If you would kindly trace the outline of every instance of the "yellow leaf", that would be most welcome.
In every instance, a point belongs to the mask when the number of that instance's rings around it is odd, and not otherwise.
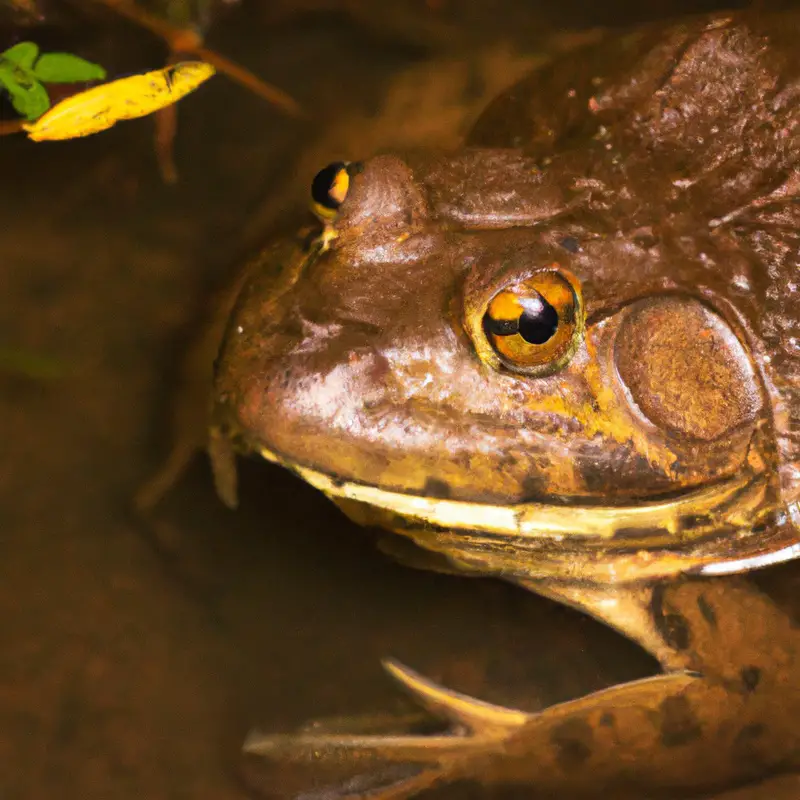
[[[68,98],[54,106],[37,120],[22,126],[28,133],[29,138],[35,141],[50,141],[82,137],[110,128],[118,121],[148,115],[175,102],[194,90],[215,73],[215,68],[207,62],[181,62],[163,69],[124,78],[97,86]]]

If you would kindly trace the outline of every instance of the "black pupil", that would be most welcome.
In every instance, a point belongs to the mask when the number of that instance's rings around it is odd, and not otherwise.
[[[519,298],[524,310],[519,320],[518,332],[527,343],[538,345],[543,344],[550,340],[557,330],[558,324],[558,315],[554,307],[545,300],[540,294],[526,298]]]
[[[312,181],[311,190],[311,194],[313,201],[324,207],[335,211],[341,204],[330,195],[331,189],[339,172],[347,167],[344,162],[335,162],[330,164],[318,172]]]

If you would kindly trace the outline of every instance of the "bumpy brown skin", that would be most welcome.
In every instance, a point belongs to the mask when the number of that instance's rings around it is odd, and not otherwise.
[[[217,367],[218,422],[248,448],[265,449],[289,466],[308,467],[337,479],[407,494],[497,505],[524,502],[614,507],[683,494],[750,471],[766,476],[760,511],[713,541],[715,559],[734,559],[741,541],[797,542],[791,518],[800,492],[800,203],[800,15],[704,17],[621,36],[526,79],[489,106],[460,153],[376,157],[356,176],[337,225],[339,237],[324,255],[309,258],[303,241],[286,241],[269,248],[241,295]],[[741,581],[716,579],[595,584],[575,572],[544,581],[527,551],[514,540],[505,543],[502,566],[486,551],[472,553],[472,568],[511,577],[531,589],[585,609],[636,639],[658,656],[672,676],[644,685],[625,686],[544,712],[482,745],[479,713],[451,749],[401,751],[435,778],[470,776],[488,781],[531,780],[546,788],[717,786],[800,764],[798,634],[783,613]],[[499,363],[480,326],[486,306],[499,288],[544,268],[566,270],[579,280],[586,312],[586,332],[570,362],[545,377],[518,374]],[[395,744],[387,743],[377,760],[403,761]],[[429,785],[416,773],[403,792]]]

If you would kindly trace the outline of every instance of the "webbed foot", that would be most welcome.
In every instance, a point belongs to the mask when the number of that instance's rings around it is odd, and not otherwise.
[[[409,797],[440,782],[460,776],[467,761],[478,754],[490,752],[533,717],[528,713],[486,703],[440,686],[393,659],[383,661],[385,670],[406,689],[423,708],[442,723],[436,733],[352,734],[353,721],[341,721],[334,725],[324,723],[308,726],[293,734],[266,735],[256,731],[251,732],[243,747],[245,753],[289,766],[305,767],[304,784],[312,783],[315,788],[287,795],[305,800],[353,800],[364,798],[387,800]],[[411,726],[408,722],[421,723],[421,717],[408,720],[397,720],[407,731]],[[364,719],[365,724],[374,729],[371,719]]]
[[[534,713],[493,705],[442,687],[395,661],[386,660],[383,667],[406,688],[421,706],[444,724],[431,734],[412,733],[352,734],[353,725],[308,726],[292,734],[268,735],[252,731],[244,745],[244,753],[279,767],[280,781],[273,778],[267,790],[275,797],[275,782],[283,786],[277,796],[311,800],[400,800],[441,783],[464,779],[496,783],[533,781],[549,788],[571,778],[565,764],[569,757],[590,759],[592,748],[588,741],[597,730],[604,755],[626,746],[623,740],[633,735],[632,749],[637,751],[658,735],[659,714],[668,703],[703,681],[692,673],[673,673],[619,686]],[[634,722],[633,729],[622,733],[607,720],[616,713],[623,725]],[[297,779],[296,770],[301,770],[300,782],[289,788],[287,783]]]

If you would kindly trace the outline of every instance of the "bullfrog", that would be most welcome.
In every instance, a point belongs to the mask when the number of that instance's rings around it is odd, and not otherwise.
[[[250,737],[244,749],[272,761],[307,765],[309,772],[350,769],[348,777],[302,795],[307,798],[402,798],[451,781],[529,785],[546,797],[574,793],[673,797],[732,786],[800,766],[800,637],[796,621],[745,575],[800,556],[800,170],[800,14],[750,12],[701,16],[617,34],[528,75],[488,105],[461,147],[444,151],[390,153],[328,167],[315,183],[314,202],[324,210],[324,231],[303,231],[271,242],[246,271],[216,363],[211,449],[225,497],[234,496],[234,452],[251,452],[284,466],[327,495],[353,520],[409,541],[435,565],[476,576],[495,576],[584,612],[636,642],[659,661],[663,673],[533,712],[488,703],[446,688],[391,659],[384,666],[443,726],[432,732],[362,733],[327,729]]]

